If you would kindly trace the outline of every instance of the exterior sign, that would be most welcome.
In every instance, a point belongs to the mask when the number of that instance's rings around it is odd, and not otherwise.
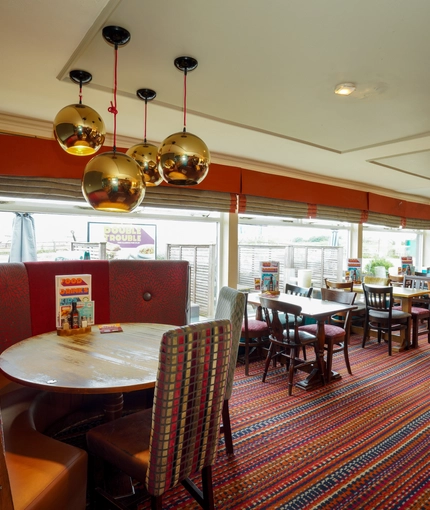
[[[151,225],[103,223],[88,222],[88,242],[106,242],[106,250],[109,259],[117,258],[124,259],[156,259],[156,225]]]

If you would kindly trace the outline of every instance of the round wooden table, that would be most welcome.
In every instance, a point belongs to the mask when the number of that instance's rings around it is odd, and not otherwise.
[[[0,356],[0,370],[10,379],[24,385],[52,392],[91,394],[105,394],[105,404],[104,409],[108,420],[115,419],[121,415],[123,404],[123,392],[127,392],[154,387],[157,374],[160,344],[163,333],[176,327],[164,324],[142,323],[126,323],[121,325],[123,332],[101,333],[97,325],[93,326],[91,332],[69,336],[59,336],[56,331],[35,336],[22,341],[6,349]]]

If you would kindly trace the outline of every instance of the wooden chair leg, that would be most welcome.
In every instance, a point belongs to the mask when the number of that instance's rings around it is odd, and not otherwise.
[[[288,374],[288,395],[290,396],[292,395],[292,391],[294,378],[295,366],[294,359],[290,359],[289,369]]]
[[[362,348],[365,348],[365,344],[367,340],[368,335],[369,325],[367,319],[367,317],[364,324],[363,338],[362,341]]]
[[[348,373],[352,376],[352,372],[349,359],[349,353],[348,344],[345,340],[344,345],[344,351],[343,349],[344,354],[344,358]]]
[[[428,333],[428,343],[430,343],[430,315],[427,319]]]
[[[162,510],[162,496],[151,496],[151,510]]]
[[[388,332],[388,353],[390,357],[392,354],[392,336],[391,327]]]
[[[248,376],[249,376],[249,341],[246,337],[245,339],[245,375]]]
[[[417,348],[418,346],[418,339],[419,323],[419,319],[418,315],[414,315],[416,316],[412,316],[412,344],[413,348]]]
[[[214,497],[213,492],[212,473],[211,466],[207,466],[202,469],[201,475],[202,483],[202,491],[197,486],[192,480],[188,478],[184,479],[181,483],[193,497],[203,509],[208,510],[214,510]]]
[[[227,454],[233,455],[234,451],[232,438],[231,425],[230,421],[229,410],[228,399],[225,399],[223,404],[222,415],[222,422],[223,420],[222,429],[224,434],[226,450]]]
[[[269,349],[266,358],[264,370],[262,380],[263,384],[265,382],[268,371],[272,357],[272,353],[275,351],[275,347],[273,343],[271,343],[269,347]]]
[[[212,510],[215,508],[214,501],[213,487],[212,476],[212,470],[211,466],[205,466],[202,471],[202,483],[204,499],[204,503],[203,508],[208,510]]]

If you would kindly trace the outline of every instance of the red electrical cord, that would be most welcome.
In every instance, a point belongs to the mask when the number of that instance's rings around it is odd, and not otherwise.
[[[184,98],[183,102],[184,116],[184,123],[183,132],[186,132],[186,108],[187,90],[187,69],[185,69],[184,72]]]
[[[112,105],[107,110],[114,115],[114,126],[113,151],[116,152],[116,117],[118,113],[117,106],[117,78],[118,56],[118,46],[116,43],[115,48],[115,52],[114,75],[114,101],[109,103]]]
[[[147,98],[145,98],[144,115],[144,143],[148,142],[147,141]]]

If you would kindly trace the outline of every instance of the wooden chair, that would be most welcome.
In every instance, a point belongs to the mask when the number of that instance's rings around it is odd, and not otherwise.
[[[428,337],[428,343],[430,343],[430,313],[429,304],[430,300],[428,295],[413,300],[411,309],[412,323],[412,346],[417,349],[418,345],[418,340],[419,334],[427,333]],[[428,288],[430,281],[430,277],[410,276],[403,276],[403,286],[418,289],[424,289]],[[401,306],[394,306],[393,309],[397,310],[401,310]],[[425,329],[419,327],[425,322],[427,322]]]
[[[413,299],[413,304],[419,306],[430,308],[430,276],[422,276],[412,275],[414,276],[405,275],[403,278],[403,286],[406,287],[422,290],[425,289],[429,289],[429,294],[417,297]]]
[[[411,314],[398,310],[393,309],[393,286],[381,286],[369,285],[362,283],[366,304],[366,317],[362,345],[363,349],[368,338],[369,329],[376,329],[378,333],[378,342],[381,343],[382,333],[388,333],[388,352],[391,357],[392,353],[392,331],[410,330]],[[407,341],[409,345],[409,339]]]
[[[251,349],[262,349],[267,342],[267,339],[269,335],[269,329],[266,322],[258,318],[261,314],[259,310],[254,320],[248,317],[248,293],[245,293],[246,300],[245,298],[244,316],[241,333],[241,340],[243,338],[245,366],[245,375],[249,376],[249,362]]]
[[[307,297],[311,297],[313,291],[313,287],[302,287],[295,285],[287,283],[285,286],[285,293]]]
[[[404,277],[403,275],[389,275],[389,284],[395,287],[403,287]]]
[[[286,364],[288,368],[288,394],[292,396],[292,390],[294,378],[294,371],[317,363],[324,385],[324,373],[323,360],[318,354],[318,341],[315,335],[299,330],[299,320],[301,312],[301,307],[299,306],[261,297],[260,300],[264,315],[270,330],[270,346],[268,351],[262,380],[265,382],[269,367],[272,359],[279,358],[286,360]],[[300,351],[308,346],[312,346],[315,353],[315,358],[311,360],[301,359],[299,357]],[[294,319],[293,327],[284,329],[283,325],[279,319],[279,312],[287,314]]]
[[[215,315],[215,320],[224,319],[229,319],[231,323],[231,352],[226,391],[223,404],[221,433],[224,433],[227,454],[234,454],[231,428],[229,410],[229,400],[232,394],[233,388],[234,376],[236,367],[243,320],[246,300],[245,294],[226,286],[221,289],[218,297]]]
[[[342,316],[343,320],[342,325],[324,324],[325,336],[325,349],[327,352],[327,381],[330,382],[331,378],[333,354],[343,351],[346,366],[349,374],[352,375],[348,352],[351,324],[352,315],[355,311],[348,311]],[[356,293],[348,291],[341,292],[333,289],[321,288],[321,295],[323,300],[332,301],[350,305],[354,304]],[[317,324],[299,326],[299,331],[304,331],[316,336],[317,332]]]
[[[334,289],[347,291],[352,292],[353,290],[354,282],[352,281],[344,282],[340,282],[332,281],[325,277],[324,281],[327,289]]]
[[[354,303],[357,308],[352,311],[351,316],[351,324],[357,324],[361,325],[364,321],[366,313],[366,307],[364,301],[355,301]],[[326,278],[325,281],[326,288],[329,289],[342,290],[346,292],[353,292],[354,283],[353,281],[347,282],[339,282],[331,281]],[[342,328],[344,327],[345,319],[345,314],[336,314],[331,317],[331,322],[332,322],[338,325]]]
[[[231,344],[231,328],[229,319],[203,323],[198,323],[168,331],[163,336],[161,342],[158,373],[155,389],[153,408],[126,416],[91,429],[87,434],[87,446],[92,455],[114,465],[122,471],[144,484],[151,497],[151,509],[161,509],[163,493],[181,483],[203,508],[214,509],[214,503],[211,468],[215,461],[221,421],[221,416],[228,376]],[[121,503],[110,496],[104,489],[99,487],[96,492],[105,498],[116,508],[122,508]],[[189,477],[197,472],[201,472],[202,490]]]
[[[306,297],[311,297],[313,292],[313,287],[302,287],[292,284],[287,283],[285,286],[285,293],[295,295]],[[282,316],[280,318],[281,322],[285,324],[288,322],[289,326],[293,326],[295,319],[293,316],[285,316],[285,320]],[[303,318],[299,316],[299,324],[303,324]]]
[[[376,285],[385,286],[389,285],[390,281],[390,278],[381,277],[373,276],[365,276],[362,282],[368,285]]]

